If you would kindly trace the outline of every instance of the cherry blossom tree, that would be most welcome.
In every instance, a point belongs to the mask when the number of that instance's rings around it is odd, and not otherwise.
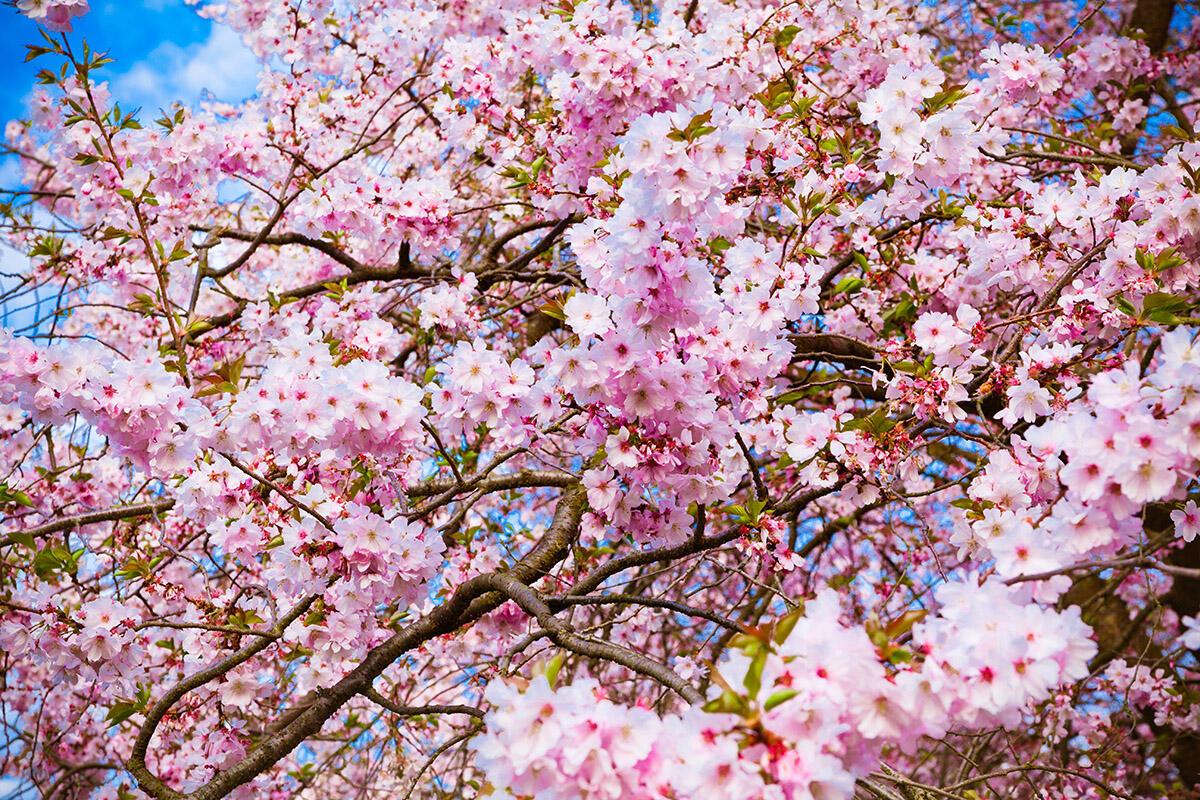
[[[226,0],[197,10],[239,33],[262,65],[249,100],[133,110],[110,93],[104,45],[68,32],[87,1],[19,0],[45,32],[28,50],[42,70],[27,120],[8,123],[5,149],[20,174],[0,203],[4,240],[24,257],[3,279],[0,343],[0,625],[2,768],[15,797],[184,800],[227,798],[535,798],[539,800],[978,800],[982,798],[1188,798],[1200,783],[1200,342],[1200,144],[1197,139],[1200,19],[1193,4],[1175,0],[921,3],[901,0],[555,0]]]

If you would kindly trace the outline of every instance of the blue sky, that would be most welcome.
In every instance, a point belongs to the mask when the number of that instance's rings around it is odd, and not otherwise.
[[[176,99],[193,104],[206,89],[222,100],[239,100],[253,91],[257,69],[254,59],[231,31],[202,18],[182,0],[92,0],[92,11],[76,21],[70,37],[75,43],[85,38],[94,49],[107,52],[117,62],[105,68],[103,77],[109,80],[114,94],[124,106],[142,106],[152,122],[158,110]],[[0,6],[0,106],[0,121],[22,116],[37,70],[50,64],[24,63],[25,44],[40,40],[35,25],[6,3]]]

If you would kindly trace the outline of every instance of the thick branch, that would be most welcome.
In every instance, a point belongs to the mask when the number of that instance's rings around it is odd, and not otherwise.
[[[124,520],[161,513],[172,508],[175,502],[173,498],[165,498],[160,500],[143,503],[120,506],[63,517],[43,525],[11,533],[0,545],[5,546],[16,544],[14,536],[29,537],[35,540],[64,531],[95,523]]]
[[[462,705],[433,705],[411,706],[397,704],[385,697],[373,688],[368,688],[362,694],[376,704],[395,714],[402,716],[423,716],[437,714],[464,714],[479,718],[483,718],[484,712],[480,709],[472,706]]]
[[[295,715],[286,714],[277,729],[265,736],[244,759],[217,774],[207,783],[188,795],[183,795],[165,785],[144,767],[145,747],[135,751],[138,781],[142,789],[160,800],[180,800],[185,797],[197,800],[215,800],[225,797],[279,761],[305,740],[316,733],[351,698],[368,690],[376,678],[400,656],[432,638],[452,632],[500,606],[507,597],[491,584],[492,573],[469,580],[458,588],[445,603],[401,630],[368,653],[362,663],[332,687],[318,690],[300,702]],[[505,574],[523,583],[534,583],[566,555],[578,529],[586,503],[586,492],[577,484],[568,488],[559,499],[551,525],[541,540]],[[148,742],[152,733],[143,732],[138,739]]]
[[[681,602],[628,594],[607,594],[609,595],[564,596],[546,598],[546,602],[551,609],[577,605],[634,605],[672,610],[682,615],[705,619],[730,630],[741,633],[742,627],[732,620],[714,612],[693,607]]]
[[[797,334],[788,337],[794,348],[794,357],[798,360],[815,360],[838,361],[851,365],[879,368],[880,362],[875,351],[866,343],[847,336],[836,334]]]
[[[317,599],[318,595],[309,595],[278,621],[271,629],[270,636],[258,638],[252,643],[212,666],[185,678],[169,690],[151,707],[134,743],[127,767],[142,789],[153,796],[165,800],[177,800],[185,796],[168,786],[149,770],[146,764],[146,755],[151,740],[160,723],[171,707],[190,692],[221,676],[260,653],[279,637],[288,626],[307,611]]]
[[[482,489],[487,493],[521,488],[564,487],[574,483],[579,479],[570,473],[554,470],[525,470],[523,471],[492,476],[478,481],[468,481],[461,485],[453,479],[440,478],[427,480],[407,490],[406,494],[411,498],[429,497],[460,488]]]
[[[549,638],[561,647],[581,655],[611,661],[652,679],[670,688],[691,704],[703,703],[703,694],[668,667],[641,654],[613,644],[586,638],[579,635],[565,622],[557,618],[538,592],[508,574],[495,574],[489,577],[491,585],[505,593],[535,619],[547,631]]]

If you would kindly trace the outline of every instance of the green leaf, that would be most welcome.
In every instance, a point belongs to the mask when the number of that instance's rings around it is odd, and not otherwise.
[[[923,609],[914,609],[905,612],[899,617],[888,624],[885,630],[890,639],[894,639],[908,632],[917,623],[924,619],[927,615],[927,610]]]
[[[963,90],[966,84],[955,84],[947,88],[938,94],[930,98],[925,101],[925,110],[927,114],[932,114],[951,105],[966,96],[966,92]]]
[[[145,579],[149,577],[151,573],[151,564],[143,559],[137,558],[132,558],[116,572],[118,576],[127,579],[131,579],[140,578]]]
[[[770,82],[765,89],[755,97],[769,110],[775,110],[792,98],[792,89],[788,81],[783,78]]]
[[[858,291],[866,284],[863,278],[855,276],[849,276],[840,280],[834,287],[833,294],[835,295],[843,293],[852,294]]]
[[[789,405],[805,398],[809,392],[803,389],[797,389],[785,393],[779,396],[775,400],[776,406],[783,405]]]
[[[787,640],[797,624],[804,616],[804,608],[802,606],[778,619],[774,627],[773,634],[773,639],[776,644],[781,644]]]
[[[77,568],[79,556],[82,554],[83,550],[71,551],[64,547],[55,545],[44,548],[35,555],[32,564],[35,573],[42,578],[48,578],[56,573],[63,572],[74,574]]]
[[[29,495],[23,491],[9,488],[7,483],[0,483],[0,505],[15,503],[22,506],[32,508],[34,504]]]
[[[802,118],[807,117],[811,110],[818,100],[819,96],[815,95],[794,99],[792,103],[792,113],[789,115],[797,118]]]
[[[887,645],[890,640],[886,632],[882,628],[869,628],[867,630],[869,638],[874,645],[878,647],[883,647]]]
[[[552,689],[556,687],[559,674],[564,662],[564,653],[559,652],[548,663],[546,669],[545,676],[549,685]]]
[[[770,711],[777,707],[783,703],[799,694],[799,691],[795,689],[784,689],[775,692],[767,699],[763,706],[764,711]]]
[[[1156,292],[1148,295],[1144,298],[1142,306],[1144,311],[1148,312],[1156,310],[1165,309],[1176,311],[1184,310],[1189,306],[1189,302],[1185,299],[1166,293]]]
[[[780,50],[784,50],[790,46],[801,29],[799,26],[790,25],[774,33],[773,42],[776,48]]]
[[[725,510],[732,515],[736,521],[745,524],[754,525],[758,524],[761,514],[767,504],[766,500],[755,499],[747,502],[745,505],[732,505]]]
[[[24,546],[30,549],[36,549],[36,541],[32,535],[24,532],[16,532],[9,534],[9,540],[13,542]]]
[[[110,728],[119,725],[131,717],[140,710],[139,705],[133,702],[127,701],[120,701],[112,706],[109,710],[106,718],[109,723]]]
[[[917,306],[913,298],[905,294],[899,302],[881,315],[884,323],[883,333],[885,336],[898,331],[916,318]]]
[[[668,133],[668,138],[674,141],[681,141],[692,142],[704,135],[714,132],[716,128],[708,124],[712,116],[711,109],[693,117],[686,128],[682,130],[674,130]]]
[[[1142,305],[1143,316],[1150,317],[1154,314],[1161,314],[1165,313],[1174,314],[1184,312],[1190,308],[1191,304],[1187,299],[1160,292],[1156,292],[1145,296]]]
[[[730,248],[733,244],[723,237],[718,236],[709,242],[709,246],[712,251],[719,254]]]
[[[213,396],[227,393],[236,394],[238,391],[238,387],[231,383],[219,379],[210,385],[197,391],[194,395],[199,398]],[[214,376],[208,376],[210,379]]]
[[[530,164],[530,182],[536,181],[546,163],[546,157],[544,154],[539,156]]]
[[[843,425],[843,430],[866,430],[877,437],[891,430],[898,423],[888,417],[886,408],[880,408],[866,417],[855,418]]]
[[[24,61],[28,62],[48,53],[52,52],[51,48],[44,47],[36,45],[26,45],[27,51]]]
[[[565,321],[565,310],[564,312],[565,303],[569,296],[550,301],[539,307],[538,311],[543,314],[560,321]]]
[[[748,715],[750,710],[744,698],[730,690],[726,690],[718,697],[704,704],[703,710],[709,713],[729,713],[744,716]]]
[[[757,696],[761,688],[762,682],[762,676],[770,650],[765,647],[760,646],[756,651],[752,659],[743,682],[751,698]]]
[[[844,573],[840,573],[831,577],[827,582],[828,588],[837,589],[842,589],[854,582],[853,576]]]
[[[1191,141],[1193,137],[1184,130],[1178,126],[1171,124],[1164,125],[1159,128],[1160,133],[1182,141]]]

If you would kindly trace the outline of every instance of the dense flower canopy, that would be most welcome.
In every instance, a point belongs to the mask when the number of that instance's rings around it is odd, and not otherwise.
[[[110,97],[103,46],[68,32],[87,1],[19,0],[47,32],[29,51],[44,69],[28,117],[4,131],[21,181],[2,196],[3,236],[28,264],[3,278],[0,353],[0,623],[2,772],[21,795],[51,798],[536,798],[540,800],[775,800],[1194,797],[1200,778],[1200,484],[1200,145],[1197,141],[1200,16],[1184,1],[919,3],[908,0],[494,0],[229,0],[197,9],[240,34],[262,63],[251,99],[133,112]]]

